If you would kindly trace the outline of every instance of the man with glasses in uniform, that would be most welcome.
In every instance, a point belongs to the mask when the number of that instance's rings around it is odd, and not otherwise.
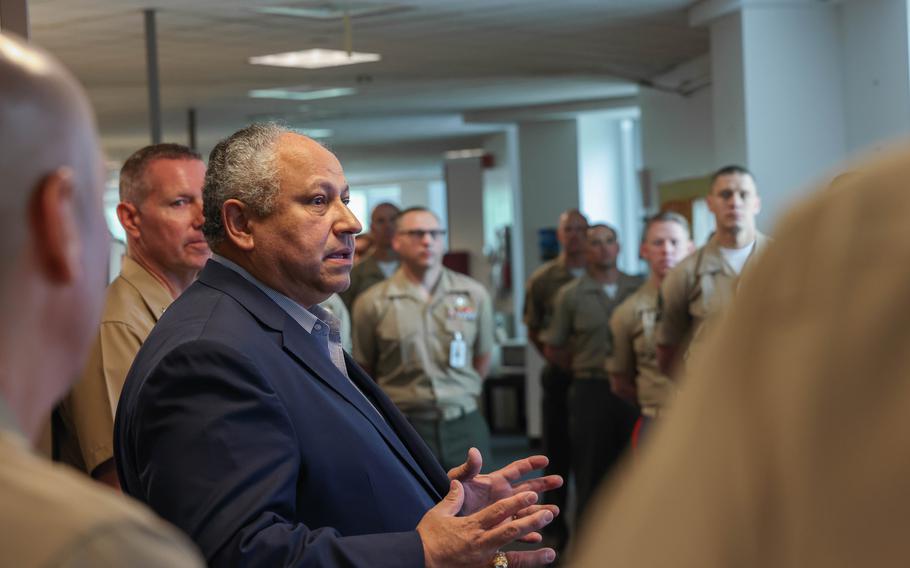
[[[493,340],[492,306],[489,294],[479,282],[442,266],[444,231],[435,215],[426,208],[415,207],[401,211],[396,220],[397,229],[392,245],[401,262],[399,269],[387,280],[370,288],[356,300],[353,311],[354,357],[398,406],[447,470],[463,464],[468,450],[474,446],[482,455],[489,455],[489,429],[478,409],[477,398],[481,393],[481,383],[489,369]]]

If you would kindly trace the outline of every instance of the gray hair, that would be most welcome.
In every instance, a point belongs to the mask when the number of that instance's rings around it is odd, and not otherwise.
[[[242,129],[217,144],[211,152],[203,190],[203,209],[205,220],[202,230],[210,247],[214,249],[226,236],[222,216],[222,206],[227,199],[236,199],[246,204],[256,216],[267,216],[273,211],[279,187],[277,152],[277,141],[281,135],[292,131],[275,123],[256,123]]]

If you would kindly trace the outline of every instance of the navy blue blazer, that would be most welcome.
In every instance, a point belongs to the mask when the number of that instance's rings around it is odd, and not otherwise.
[[[257,287],[227,267],[210,260],[198,278],[166,311],[138,353],[124,385],[115,420],[115,457],[123,491],[145,503],[167,520],[184,530],[198,545],[211,566],[354,566],[393,567],[424,566],[422,545],[415,529],[420,519],[448,490],[448,478],[425,444],[374,382],[346,355],[348,374],[363,394],[333,365],[324,347]]]

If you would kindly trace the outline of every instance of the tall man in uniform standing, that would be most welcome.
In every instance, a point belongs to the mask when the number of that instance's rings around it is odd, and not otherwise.
[[[444,231],[435,215],[425,208],[409,208],[396,219],[397,231],[392,244],[403,264],[391,278],[373,287],[358,298],[354,308],[354,356],[403,412],[446,469],[461,465],[469,448],[475,447],[489,456],[489,429],[476,404],[483,378],[488,373],[493,342],[493,325],[491,301],[488,293],[479,282],[442,266]]]
[[[340,295],[349,311],[353,309],[354,302],[358,296],[375,284],[383,281],[392,275],[398,268],[399,263],[398,256],[392,246],[392,241],[395,234],[395,220],[400,211],[398,207],[391,203],[386,202],[376,206],[371,213],[370,226],[370,233],[373,243],[369,253],[354,266],[351,272],[351,286]]]
[[[201,560],[183,536],[134,503],[63,467],[54,465],[35,454],[31,447],[55,404],[69,390],[84,361],[101,312],[109,244],[102,209],[104,171],[91,110],[76,80],[46,53],[0,33],[0,200],[0,252],[4,261],[0,273],[0,307],[4,316],[0,326],[0,527],[0,562],[5,566],[28,567],[123,566],[146,568],[166,566],[177,568],[202,566]]]
[[[732,300],[741,273],[751,264],[751,260],[761,253],[769,240],[756,229],[755,218],[760,210],[760,200],[752,173],[740,166],[732,165],[720,169],[713,175],[707,203],[716,220],[716,232],[706,244],[668,273],[661,286],[662,310],[660,322],[657,328],[658,360],[661,370],[669,375],[677,356],[685,356],[704,331],[703,327],[726,308]]]
[[[606,360],[612,351],[609,321],[614,309],[641,285],[641,279],[619,271],[616,264],[620,247],[616,230],[598,223],[587,230],[587,270],[581,277],[563,286],[557,294],[553,318],[546,336],[547,357],[566,369],[571,369],[572,379],[569,394],[569,428],[573,469],[576,481],[577,517],[581,517],[587,504],[601,480],[626,447],[631,435],[637,412],[612,393],[605,367]]]
[[[532,273],[526,285],[526,296],[524,306],[524,322],[527,327],[530,341],[547,361],[540,375],[543,392],[542,403],[542,433],[544,452],[550,460],[546,473],[560,475],[567,480],[571,469],[568,404],[568,394],[571,377],[570,371],[561,367],[554,361],[547,359],[544,343],[545,332],[552,318],[556,294],[561,287],[583,274],[585,267],[585,246],[588,221],[577,209],[570,209],[560,215],[556,236],[562,248],[558,257],[545,263]],[[555,538],[555,547],[562,549],[568,540],[568,528],[564,518],[558,516],[546,531]],[[563,509],[566,507],[567,491],[566,485],[550,494],[547,501]]]
[[[164,311],[193,281],[211,254],[202,232],[202,188],[206,167],[197,153],[182,145],[165,143],[145,147],[132,154],[123,165],[120,175],[120,202],[117,207],[118,218],[127,235],[127,252],[119,275],[108,288],[101,324],[82,377],[62,405],[60,411],[64,428],[57,436],[62,460],[115,487],[119,486],[113,460],[113,431],[114,415],[124,380],[138,350]]]
[[[659,315],[659,288],[667,273],[694,250],[687,220],[677,213],[663,212],[652,217],[647,221],[640,250],[641,257],[648,262],[650,269],[649,279],[615,310],[610,321],[613,349],[607,365],[614,394],[629,402],[638,404],[644,425],[657,417],[673,395],[674,387],[671,379],[658,369],[656,355],[655,330]]]

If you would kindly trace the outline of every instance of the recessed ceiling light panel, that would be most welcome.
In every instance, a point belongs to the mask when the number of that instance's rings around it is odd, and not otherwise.
[[[303,90],[292,88],[257,89],[248,91],[248,95],[252,98],[279,99],[283,100],[306,101],[346,96],[351,95],[356,93],[356,89],[345,87],[341,88],[334,88],[314,90]]]
[[[341,50],[321,49],[308,49],[310,50],[288,52],[250,57],[249,64],[314,69],[348,65],[367,62],[372,62],[381,60],[380,54],[373,53],[351,52]]]
[[[409,10],[409,7],[399,4],[370,4],[362,2],[356,3],[347,3],[343,8],[327,2],[314,2],[303,6],[267,6],[255,8],[256,12],[272,15],[303,18],[326,21],[342,19],[346,14],[352,18],[367,16],[373,16]]]

